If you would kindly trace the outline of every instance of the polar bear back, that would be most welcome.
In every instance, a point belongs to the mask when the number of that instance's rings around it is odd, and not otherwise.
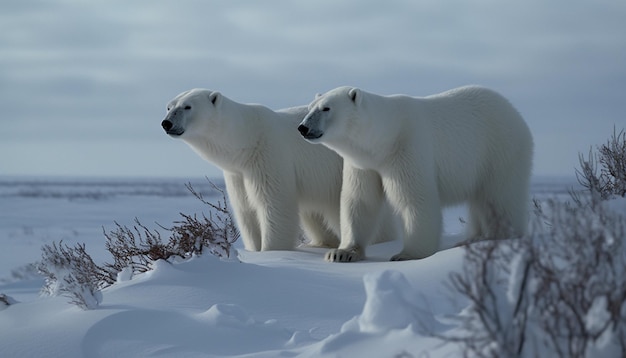
[[[492,190],[486,186],[497,186],[496,180],[500,181],[518,176],[527,177],[532,165],[532,136],[528,127],[519,113],[505,98],[493,91],[481,87],[471,86],[453,90],[421,100],[426,111],[428,120],[434,122],[432,126],[435,137],[433,143],[440,195],[443,203],[454,203],[464,200],[469,192]]]
[[[526,177],[532,165],[532,136],[528,127],[521,116],[509,101],[494,91],[478,86],[465,86],[427,97],[413,97],[402,95],[381,96],[370,93],[363,92],[362,106],[366,109],[371,120],[376,122],[400,122],[388,125],[378,123],[375,137],[363,140],[378,141],[381,148],[387,146],[384,152],[390,155],[378,159],[390,163],[398,153],[393,150],[395,143],[408,143],[417,147],[416,151],[429,161],[436,176],[441,202],[445,205],[453,204],[467,200],[469,194],[483,191],[488,186],[499,184],[495,181],[517,176]],[[392,138],[395,142],[381,143],[382,138]],[[426,159],[419,159],[425,165]]]

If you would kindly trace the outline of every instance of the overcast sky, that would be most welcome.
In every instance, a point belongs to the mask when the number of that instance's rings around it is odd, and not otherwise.
[[[274,109],[310,103],[315,94],[342,85],[353,85],[378,94],[402,93],[421,97],[466,84],[479,84],[491,87],[509,98],[527,120],[535,139],[535,175],[573,175],[580,153],[604,142],[616,127],[626,128],[626,0],[423,1],[318,0],[314,1],[77,1],[1,1],[0,7],[0,175],[123,176],[218,176],[222,172],[198,157],[184,142],[167,137],[160,127],[167,101],[182,91],[196,87],[213,89],[238,102],[260,103]]]

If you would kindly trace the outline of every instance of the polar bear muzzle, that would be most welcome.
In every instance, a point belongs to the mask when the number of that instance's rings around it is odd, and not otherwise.
[[[173,123],[170,120],[166,119],[162,121],[161,125],[165,131],[168,135],[177,136],[181,136],[184,132],[184,130],[180,128],[176,128]]]
[[[301,123],[298,127],[298,130],[303,137],[307,140],[312,141],[310,140],[315,140],[321,138],[323,134],[323,132],[316,131],[311,129],[305,125]]]
[[[161,123],[162,127],[168,135],[174,136],[178,136],[182,135],[185,131],[185,130],[176,124],[180,122],[179,117],[181,112],[177,109],[176,109],[169,112]]]
[[[319,129],[320,115],[319,111],[313,110],[304,118],[297,128],[300,133],[304,138],[306,140],[312,142],[322,137],[324,133],[324,130]]]

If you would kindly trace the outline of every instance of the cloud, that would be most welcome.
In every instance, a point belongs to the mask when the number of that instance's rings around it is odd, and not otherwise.
[[[329,1],[218,2],[214,1],[100,1],[87,4],[76,0],[13,2],[2,5],[0,16],[0,101],[3,129],[0,133],[0,150],[21,155],[0,158],[0,173],[78,175],[94,161],[99,163],[89,174],[105,173],[163,175],[172,171],[151,163],[144,166],[117,150],[102,150],[89,147],[83,140],[94,141],[137,153],[160,153],[164,161],[181,163],[176,170],[183,176],[210,174],[219,176],[219,171],[207,164],[200,165],[187,146],[164,135],[158,127],[167,101],[180,92],[195,87],[215,88],[236,101],[262,103],[274,109],[308,103],[314,95],[345,83],[383,94],[399,93],[426,95],[473,82],[492,87],[511,99],[528,120],[537,142],[536,172],[572,174],[579,152],[608,137],[614,123],[623,123],[626,106],[623,95],[626,89],[626,24],[626,4],[619,0],[498,2],[494,0],[466,1]],[[35,153],[60,147],[61,156],[50,155],[43,166]]]

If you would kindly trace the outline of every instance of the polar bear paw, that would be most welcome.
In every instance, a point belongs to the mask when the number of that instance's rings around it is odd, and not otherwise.
[[[333,249],[328,251],[325,256],[325,260],[329,262],[353,262],[362,260],[364,257],[363,251],[357,248],[356,248],[346,250],[342,249]]]

